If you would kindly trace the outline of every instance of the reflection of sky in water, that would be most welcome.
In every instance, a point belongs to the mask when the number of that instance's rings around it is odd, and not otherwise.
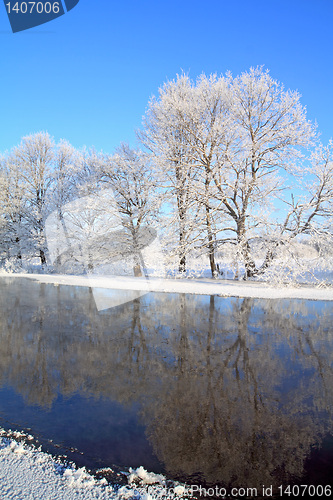
[[[88,288],[39,284],[23,279],[2,279],[0,283],[1,340],[0,345],[0,425],[6,427],[31,428],[32,433],[61,445],[60,452],[73,445],[85,454],[74,457],[89,466],[141,466],[187,480],[194,476],[213,484],[233,481],[242,487],[258,484],[286,484],[299,476],[303,482],[316,467],[323,473],[327,459],[328,440],[324,441],[326,458],[318,451],[311,455],[311,448],[318,448],[323,436],[332,434],[332,323],[333,315],[331,303],[299,300],[263,300],[228,298],[183,294],[150,293],[110,309],[97,312],[92,289]],[[123,302],[130,292],[96,290],[108,300]],[[304,462],[309,474],[302,478]]]
[[[162,467],[154,456],[152,449],[144,434],[144,427],[138,420],[138,407],[134,404],[130,407],[125,407],[114,401],[75,394],[64,398],[60,393],[52,403],[52,407],[48,408],[26,404],[21,395],[14,392],[12,387],[6,386],[0,390],[0,426],[13,429],[30,429],[33,434],[49,452],[57,454],[64,454],[79,464],[95,468],[115,464],[120,467],[125,467],[129,465],[128,460],[130,456],[134,467],[139,467],[143,461],[152,469]],[[73,452],[73,446],[77,451]]]

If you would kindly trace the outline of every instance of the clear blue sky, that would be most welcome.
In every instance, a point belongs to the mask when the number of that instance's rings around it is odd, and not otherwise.
[[[229,70],[236,75],[252,66],[263,65],[270,70],[272,77],[283,83],[286,88],[297,89],[302,95],[302,103],[307,106],[309,119],[317,121],[325,144],[333,134],[333,0],[117,0],[81,0],[71,12],[51,22],[24,32],[12,34],[4,5],[0,3],[1,87],[0,115],[1,119],[0,153],[19,143],[22,136],[42,130],[47,131],[57,139],[66,138],[77,148],[87,144],[110,153],[121,141],[135,143],[134,129],[139,127],[149,99],[167,79],[171,79],[183,70],[193,78],[202,73],[224,73]]]

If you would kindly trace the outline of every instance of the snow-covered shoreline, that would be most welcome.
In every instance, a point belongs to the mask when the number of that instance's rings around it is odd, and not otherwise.
[[[129,469],[127,476],[128,485],[109,485],[105,478],[98,479],[91,474],[84,467],[78,468],[73,464],[66,464],[28,443],[33,437],[19,431],[7,432],[0,427],[0,498],[4,500],[48,500],[126,500],[135,498],[137,500],[152,500],[161,498],[167,492],[168,498],[175,500],[184,496],[185,488],[178,483],[169,483],[163,475],[148,472],[142,467],[135,469]]]
[[[64,469],[60,462],[44,452],[29,445],[11,438],[0,436],[0,497],[7,500],[16,499],[49,499],[56,500],[69,499],[102,499],[115,498],[114,490],[103,481],[98,481],[83,469],[68,468]]]
[[[279,299],[283,298],[292,299],[317,300],[326,300],[333,301],[333,287],[318,288],[314,286],[292,286],[288,285],[284,286],[271,285],[261,282],[246,282],[232,281],[219,279],[215,280],[207,278],[188,279],[160,278],[151,278],[147,280],[144,278],[136,278],[120,276],[115,277],[87,275],[82,276],[53,274],[25,274],[5,273],[1,272],[0,277],[27,278],[43,283],[50,283],[56,285],[62,285],[92,287],[103,289],[132,290],[151,292],[182,293],[210,295],[216,295],[226,297],[237,297],[244,298],[248,297],[262,299]]]

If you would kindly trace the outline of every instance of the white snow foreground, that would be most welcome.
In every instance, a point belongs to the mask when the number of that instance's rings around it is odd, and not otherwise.
[[[52,283],[55,285],[67,285],[92,287],[100,294],[103,289],[132,290],[151,292],[186,293],[192,294],[215,295],[226,297],[239,297],[243,298],[248,297],[262,299],[278,299],[283,298],[313,300],[328,300],[333,301],[333,287],[317,287],[308,285],[304,286],[292,286],[288,285],[284,286],[271,285],[267,283],[246,281],[247,282],[232,281],[220,279],[215,280],[207,278],[190,279],[182,278],[178,279],[170,278],[145,278],[118,276],[116,277],[92,275],[77,276],[71,275],[7,273],[2,272],[0,275],[6,277],[21,277],[33,279],[41,283]]]
[[[139,500],[176,499],[182,496],[185,490],[183,486],[177,485],[173,488],[166,490],[164,476],[147,472],[142,466],[134,470],[130,469],[128,475],[128,486],[122,486],[118,488],[108,485],[106,479],[97,479],[90,475],[85,468],[77,468],[73,465],[65,465],[50,455],[24,442],[19,442],[7,436],[5,431],[0,428],[0,499],[7,500],[70,500],[127,500],[132,499]],[[18,438],[25,435],[19,432],[10,433]]]

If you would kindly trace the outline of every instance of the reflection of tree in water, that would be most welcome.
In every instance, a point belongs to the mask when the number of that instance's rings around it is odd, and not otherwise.
[[[68,396],[77,392],[97,397],[108,397],[125,404],[140,402],[142,418],[147,428],[147,434],[158,456],[172,475],[201,477],[209,483],[221,482],[249,486],[279,482],[302,474],[304,461],[312,445],[320,440],[325,433],[332,432],[332,390],[331,337],[332,313],[322,305],[300,301],[273,301],[159,294],[142,298],[108,311],[97,313],[91,292],[87,289],[48,286],[22,282],[21,289],[6,287],[1,306],[0,380],[8,381],[32,403],[50,405],[59,391]]]
[[[200,473],[205,480],[212,483],[219,481],[241,485],[272,484],[278,471],[277,483],[291,475],[298,476],[302,474],[304,460],[312,443],[326,430],[321,419],[321,415],[314,419],[312,404],[307,408],[307,398],[313,397],[312,391],[300,386],[289,392],[286,409],[282,407],[279,386],[289,375],[280,360],[272,355],[272,339],[265,335],[259,335],[257,345],[250,332],[253,300],[236,301],[232,322],[236,334],[232,336],[223,328],[223,318],[219,318],[214,307],[214,298],[210,298],[209,315],[207,312],[206,346],[202,338],[198,339],[199,350],[190,345],[186,354],[182,348],[182,366],[177,372],[173,392],[167,389],[153,407],[148,407],[149,414],[145,414],[145,421],[149,420],[148,430],[157,454],[173,474],[179,472],[191,475]],[[326,408],[326,395],[322,389],[318,394],[321,409]],[[330,366],[322,358],[322,364],[331,377]],[[196,362],[196,377],[191,373]],[[288,330],[288,324],[282,323],[284,329]],[[198,354],[193,358],[192,352]],[[297,393],[301,387],[302,394]],[[319,378],[314,374],[313,379]]]
[[[11,298],[13,302],[12,312],[1,311],[2,325],[0,352],[1,365],[0,382],[4,377],[9,384],[15,386],[17,391],[24,394],[29,403],[50,406],[55,395],[53,386],[49,371],[49,347],[44,330],[44,320],[46,313],[45,301],[46,297],[45,285],[41,285],[38,289],[34,301],[35,306],[31,312],[30,321],[26,321],[26,317],[18,312],[29,307],[26,301],[22,301],[22,296],[14,294]]]

